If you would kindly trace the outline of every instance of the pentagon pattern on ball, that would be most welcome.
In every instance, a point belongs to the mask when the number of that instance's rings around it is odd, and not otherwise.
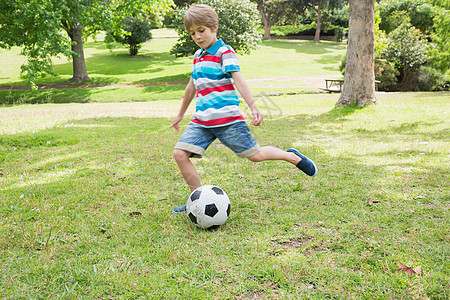
[[[190,197],[191,201],[194,201],[199,199],[201,194],[201,190],[195,190],[191,195]]]
[[[212,204],[205,205],[205,215],[206,215],[212,218],[216,215],[219,211],[217,207],[213,202]]]
[[[197,224],[197,219],[193,213],[189,213],[188,216],[193,223],[196,224]]]
[[[215,187],[210,188],[218,195],[223,195],[224,193],[224,191],[223,190],[219,188],[214,186]]]

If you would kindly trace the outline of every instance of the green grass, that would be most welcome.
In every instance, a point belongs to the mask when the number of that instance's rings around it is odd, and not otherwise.
[[[189,78],[192,61],[192,57],[176,58],[168,52],[177,39],[174,30],[167,29],[153,30],[154,40],[144,44],[137,57],[130,57],[126,49],[119,47],[110,52],[99,37],[99,41],[91,40],[84,45],[87,68],[92,84],[101,84],[187,82]],[[326,75],[339,74],[338,67],[339,62],[345,52],[345,44],[330,42],[315,43],[311,41],[291,40],[274,40],[263,42],[260,48],[247,55],[240,56],[241,69],[246,79],[272,78],[270,81],[256,82],[250,85],[254,93],[267,92],[267,88],[261,87],[271,85],[270,90],[285,93],[296,93],[310,90],[301,86],[305,83],[299,79],[291,80],[289,85],[280,84],[279,79],[283,79],[314,75]],[[118,102],[137,101],[172,100],[182,97],[184,89],[184,83],[179,85],[149,86],[142,87],[136,86],[113,86],[84,89],[61,89],[30,91],[26,90],[0,90],[0,104],[52,103]],[[27,83],[20,79],[20,65],[24,63],[24,59],[20,54],[20,49],[14,48],[9,51],[0,49],[0,60],[5,61],[5,65],[0,69],[0,85],[26,85]],[[38,80],[38,84],[63,84],[72,77],[72,63],[64,58],[58,58],[54,60],[57,77],[48,77]],[[274,64],[278,68],[271,68]]]
[[[12,104],[45,103],[36,105],[3,105],[0,109],[0,299],[385,299],[446,299],[450,298],[449,227],[449,93],[377,93],[378,104],[364,108],[333,108],[339,95],[289,94],[314,92],[301,86],[301,76],[338,74],[337,64],[346,47],[338,42],[264,41],[260,49],[240,58],[244,76],[250,79],[273,78],[262,82],[249,81],[259,107],[266,117],[263,126],[251,130],[260,144],[286,148],[294,146],[316,161],[320,174],[310,179],[294,167],[281,162],[252,163],[238,158],[220,143],[212,144],[203,159],[194,161],[204,183],[223,187],[232,201],[232,213],[227,223],[214,232],[198,230],[185,216],[172,216],[171,210],[185,201],[189,193],[172,157],[173,147],[181,134],[167,127],[179,108],[184,85],[139,87],[127,86],[29,91],[0,90],[0,102]],[[89,73],[94,83],[180,82],[188,77],[191,58],[174,58],[166,53],[175,39],[173,30],[157,30],[153,41],[144,45],[140,57],[130,58],[122,48],[109,53],[101,42],[86,43]],[[1,50],[0,84],[23,84],[17,70],[23,59],[15,48],[8,52]],[[71,64],[62,58],[54,61],[59,77],[42,79],[41,83],[64,83],[71,75]],[[398,270],[398,261],[412,268],[422,266],[422,275],[409,276]],[[277,97],[258,97],[260,92],[283,94]]]
[[[194,160],[204,184],[216,184],[227,192],[232,202],[232,211],[228,222],[216,231],[202,231],[193,226],[186,216],[171,216],[171,209],[185,201],[189,193],[172,157],[172,148],[181,135],[168,127],[180,101],[157,101],[142,103],[106,103],[25,105],[0,108],[0,296],[6,299],[378,299],[446,299],[450,298],[449,283],[449,146],[448,93],[404,93],[400,94],[377,94],[379,104],[363,108],[333,108],[339,95],[302,95],[275,97],[268,108],[258,99],[261,110],[274,116],[266,119],[262,127],[251,129],[261,145],[272,145],[283,148],[295,146],[316,161],[320,171],[315,178],[306,177],[294,167],[281,162],[252,163],[238,158],[219,143],[213,144],[202,160]],[[397,270],[398,262],[414,268],[421,265],[423,274],[410,276]]]

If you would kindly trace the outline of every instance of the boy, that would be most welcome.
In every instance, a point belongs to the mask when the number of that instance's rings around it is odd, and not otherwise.
[[[194,5],[186,13],[184,19],[185,29],[200,48],[195,54],[190,81],[187,85],[179,114],[175,117],[170,126],[179,131],[179,124],[191,102],[196,95],[196,111],[194,115],[174,149],[174,157],[184,179],[192,191],[201,186],[200,177],[190,158],[194,157],[201,158],[208,146],[217,138],[240,157],[255,162],[270,160],[283,160],[291,163],[310,176],[315,176],[317,172],[316,164],[296,150],[291,148],[286,151],[271,146],[261,147],[255,141],[239,109],[239,100],[235,86],[251,110],[253,118],[251,122],[254,126],[259,126],[263,120],[263,116],[256,107],[250,90],[240,71],[237,57],[233,49],[216,36],[218,28],[218,16],[212,8],[206,5]],[[173,213],[181,213],[186,211],[186,205],[174,208]]]

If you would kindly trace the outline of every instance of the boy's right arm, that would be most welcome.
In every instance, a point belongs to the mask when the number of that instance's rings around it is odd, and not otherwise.
[[[185,89],[185,91],[182,104],[179,112],[177,116],[173,119],[172,124],[168,127],[172,127],[177,131],[181,130],[180,129],[179,122],[182,120],[185,113],[194,97],[195,97],[196,91],[192,77],[191,76],[190,80]]]

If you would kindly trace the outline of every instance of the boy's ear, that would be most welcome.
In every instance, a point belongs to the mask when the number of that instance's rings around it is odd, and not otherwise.
[[[217,33],[218,29],[218,24],[216,24],[213,29],[213,32]]]

